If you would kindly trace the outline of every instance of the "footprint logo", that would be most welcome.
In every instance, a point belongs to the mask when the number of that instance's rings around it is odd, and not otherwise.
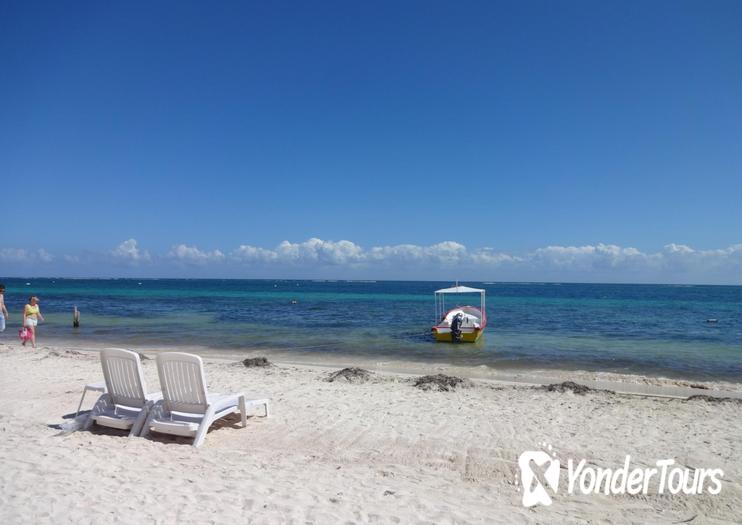
[[[523,491],[522,503],[524,507],[531,507],[537,505],[551,505],[552,499],[535,472],[534,467],[540,472],[543,472],[543,479],[555,495],[557,491],[559,483],[560,463],[558,459],[549,455],[548,452],[540,451],[525,451],[519,456],[518,463],[522,483]]]

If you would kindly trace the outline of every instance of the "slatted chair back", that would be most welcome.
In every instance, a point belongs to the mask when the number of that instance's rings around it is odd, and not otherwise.
[[[137,408],[142,408],[146,402],[145,396],[146,388],[140,357],[136,352],[117,348],[109,348],[101,351],[100,355],[107,391],[115,405],[120,405]]]
[[[201,357],[191,354],[176,352],[170,352],[157,355],[157,366],[166,410],[171,411],[198,414],[203,414],[207,411],[208,396],[203,364]]]

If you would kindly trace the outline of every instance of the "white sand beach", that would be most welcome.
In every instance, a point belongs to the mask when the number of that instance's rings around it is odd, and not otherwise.
[[[735,401],[719,402],[617,394],[595,391],[584,394],[552,392],[525,384],[472,379],[472,387],[445,392],[420,390],[406,374],[376,373],[366,383],[327,382],[328,368],[278,363],[268,368],[245,368],[239,361],[204,357],[211,391],[243,391],[250,396],[268,396],[272,402],[272,417],[250,417],[246,428],[241,428],[238,417],[212,427],[202,448],[194,449],[187,440],[158,435],[150,439],[125,437],[121,432],[99,429],[63,434],[57,427],[76,409],[84,384],[102,380],[98,355],[72,346],[43,346],[34,351],[15,344],[1,344],[0,359],[0,523],[656,523],[740,523],[742,511],[742,404]],[[684,468],[723,468],[722,491],[717,495],[569,495],[560,491],[551,506],[522,507],[517,460],[522,451],[539,449],[539,443],[550,443],[561,458],[586,458],[588,465],[619,468],[629,453],[635,465],[649,468],[659,459],[673,458]],[[689,386],[675,381],[616,376],[612,381],[672,388]],[[740,396],[740,385],[697,384],[698,394],[720,395],[719,387]],[[159,390],[155,360],[143,361],[149,391]],[[585,372],[561,376],[583,382],[604,382],[607,377]],[[89,396],[83,408],[91,407],[96,395]]]

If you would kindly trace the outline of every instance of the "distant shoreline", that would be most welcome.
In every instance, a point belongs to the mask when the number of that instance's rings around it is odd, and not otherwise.
[[[51,280],[111,281],[213,281],[222,282],[226,281],[267,282],[291,282],[298,281],[302,282],[351,283],[432,283],[445,285],[452,284],[452,280],[400,279],[378,279],[370,278],[366,279],[320,278],[303,277],[299,278],[285,277],[183,277],[161,276],[142,276],[138,277],[102,276],[73,277],[69,276],[0,276],[0,283],[4,280],[30,280],[34,279]],[[611,282],[589,281],[551,281],[547,280],[525,281],[507,281],[463,279],[460,283],[472,283],[492,285],[586,285],[609,286],[657,286],[680,287],[742,287],[742,283],[701,283],[679,282],[637,282],[619,281]]]
[[[723,391],[742,398],[742,381],[686,377],[671,377],[653,374],[627,373],[583,369],[523,367],[511,366],[502,367],[457,365],[444,362],[426,362],[406,360],[399,358],[374,358],[349,355],[304,355],[278,348],[247,349],[241,350],[224,348],[220,349],[201,345],[165,344],[136,344],[108,342],[94,342],[63,338],[46,338],[41,341],[40,348],[68,349],[86,352],[97,352],[104,348],[119,347],[155,355],[160,352],[171,351],[181,351],[198,354],[207,359],[228,362],[239,362],[247,358],[264,356],[277,363],[324,369],[337,369],[351,366],[362,367],[375,372],[404,375],[419,375],[445,373],[472,379],[505,383],[531,385],[544,385],[566,381],[582,382],[594,388],[605,389],[631,394],[665,397],[686,397],[700,393],[706,393],[705,389]],[[17,343],[0,340],[0,348],[6,345],[13,348]],[[705,388],[695,388],[691,385],[701,385]]]

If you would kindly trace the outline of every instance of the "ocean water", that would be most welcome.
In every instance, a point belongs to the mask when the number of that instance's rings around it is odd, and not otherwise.
[[[742,381],[742,286],[692,286],[527,283],[461,283],[487,289],[488,327],[479,343],[458,345],[433,342],[430,332],[434,319],[433,291],[452,284],[437,282],[250,280],[148,280],[6,279],[6,302],[13,318],[0,340],[17,337],[22,308],[31,293],[38,295],[47,322],[40,327],[40,336],[127,345],[196,345],[235,352],[276,349],[293,354],[340,360],[347,356],[386,360],[418,361],[501,368],[579,369],[637,373],[675,377]],[[71,311],[76,304],[83,316],[81,329],[71,327]],[[478,305],[478,296],[470,296],[458,303]],[[456,306],[456,298],[446,304]]]

